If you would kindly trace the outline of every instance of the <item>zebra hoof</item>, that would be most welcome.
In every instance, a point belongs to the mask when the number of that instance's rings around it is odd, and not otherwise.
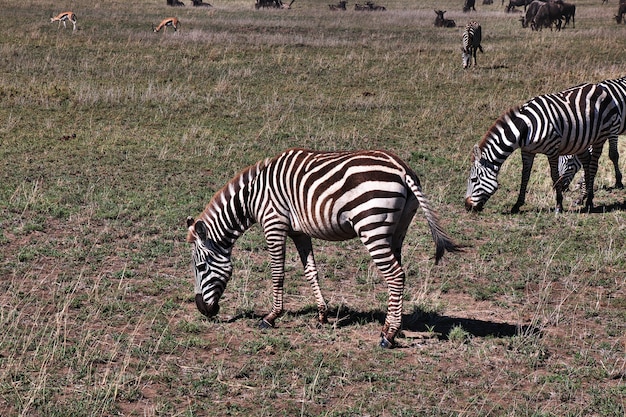
[[[381,340],[379,346],[382,348],[386,349],[390,349],[394,347],[394,345],[393,341],[389,341],[383,334],[381,337]]]
[[[271,323],[265,319],[261,319],[263,320],[260,320],[258,325],[260,329],[267,329],[276,327]]]

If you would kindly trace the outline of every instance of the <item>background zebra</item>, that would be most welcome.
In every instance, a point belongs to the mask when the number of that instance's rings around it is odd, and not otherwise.
[[[616,128],[608,139],[609,145],[609,157],[613,164],[615,172],[615,188],[623,189],[622,176],[619,166],[618,136],[626,130],[626,77],[613,80],[606,80],[598,84],[606,88],[619,110],[621,123]],[[560,181],[563,189],[567,188],[578,170],[582,167],[582,163],[578,157],[574,155],[560,157],[559,164]],[[583,193],[581,200],[586,196],[585,187],[583,186]],[[580,183],[584,185],[584,175]],[[582,158],[588,158],[589,156],[585,154]]]
[[[481,34],[481,25],[475,21],[470,21],[466,26],[462,36],[462,54],[463,68],[468,68],[471,64],[472,56],[474,61],[474,65],[476,65],[476,58],[477,50],[483,51],[481,44],[482,35]]]
[[[587,196],[586,204],[588,208],[593,207],[593,187],[599,159],[604,142],[618,130],[623,121],[618,107],[605,88],[597,84],[583,84],[558,93],[537,96],[518,108],[511,109],[499,118],[486,134],[480,143],[474,147],[471,169],[467,185],[465,204],[467,210],[481,210],[486,202],[498,189],[497,176],[502,164],[515,149],[520,148],[523,162],[520,191],[517,201],[511,211],[516,214],[525,201],[525,194],[535,155],[540,152],[547,155],[550,165],[551,176],[556,190],[556,211],[562,211],[562,189],[559,181],[558,160],[560,155],[576,155],[587,152],[588,157],[582,160],[585,169]]]
[[[196,305],[205,316],[214,316],[219,310],[219,300],[232,273],[231,250],[237,238],[254,223],[258,222],[263,229],[271,257],[273,300],[272,311],[262,319],[262,326],[273,327],[276,319],[283,311],[283,292],[285,249],[287,235],[295,244],[304,267],[304,273],[314,292],[319,312],[319,323],[327,323],[327,307],[318,283],[318,275],[313,253],[311,238],[338,241],[359,237],[368,250],[388,286],[388,312],[382,332],[381,347],[391,347],[401,324],[402,302],[405,274],[401,266],[401,248],[409,225],[419,205],[423,210],[436,246],[435,263],[439,261],[445,251],[458,251],[459,247],[451,240],[441,227],[436,214],[423,194],[417,175],[398,157],[385,151],[335,152],[320,152],[298,149],[291,149],[270,160],[261,161],[241,172],[213,197],[198,219],[187,218],[188,233],[187,241],[193,244],[193,255],[196,284]]]

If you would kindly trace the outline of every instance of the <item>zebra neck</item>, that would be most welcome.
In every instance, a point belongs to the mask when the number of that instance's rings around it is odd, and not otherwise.
[[[201,216],[207,225],[209,233],[209,237],[224,254],[229,254],[236,241],[245,231],[251,227],[254,222],[249,215],[246,202],[249,194],[248,186],[247,185],[233,193],[223,193],[216,195]]]
[[[616,134],[622,134],[626,129],[626,77],[618,79],[604,81],[598,84],[606,89],[609,95],[615,104],[619,113],[619,126]]]
[[[493,165],[496,172],[506,159],[517,149],[524,146],[529,136],[529,131],[528,126],[522,115],[518,109],[514,109],[501,116],[487,133],[484,138],[481,145],[482,153],[481,160]]]

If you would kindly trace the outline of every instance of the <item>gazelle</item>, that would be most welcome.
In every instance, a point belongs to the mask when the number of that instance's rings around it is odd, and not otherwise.
[[[165,27],[164,32],[166,32],[168,26],[173,27],[174,31],[177,31],[180,24],[179,20],[175,17],[165,18],[155,29],[153,25],[153,30],[155,33],[160,31],[163,27],[164,29]]]
[[[53,18],[52,16],[50,21],[51,23],[56,21],[60,22],[58,23],[59,29],[62,21],[65,29],[66,27],[66,21],[68,21],[72,22],[73,26],[73,31],[76,31],[76,27],[77,21],[76,16],[72,11],[69,11],[61,13]]]

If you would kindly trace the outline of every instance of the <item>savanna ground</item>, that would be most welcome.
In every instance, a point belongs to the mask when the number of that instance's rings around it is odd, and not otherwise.
[[[517,195],[521,164],[518,152],[506,162],[500,174],[501,187],[479,216],[466,213],[462,204],[472,147],[503,111],[538,94],[625,75],[626,26],[615,24],[616,0],[577,0],[576,27],[559,32],[522,30],[517,14],[506,14],[499,0],[468,15],[460,12],[462,1],[387,1],[385,13],[329,12],[326,0],[296,0],[292,10],[254,10],[252,0],[214,1],[212,9],[167,8],[164,1],[0,1],[4,16],[0,37],[0,416],[51,416],[118,415],[261,416],[625,416],[626,273],[626,191],[611,189],[614,174],[607,158],[602,158],[595,212],[582,213],[567,195],[568,212],[555,216],[545,157],[536,161],[526,205],[520,215],[507,214]],[[291,245],[288,252],[287,313],[273,330],[258,330],[257,319],[271,307],[268,256],[259,227],[252,228],[235,246],[235,272],[223,298],[217,321],[204,319],[194,307],[189,245],[184,242],[186,215],[197,215],[215,192],[241,168],[293,146],[325,149],[387,148],[399,154],[415,169],[449,233],[467,249],[433,266],[433,246],[422,215],[418,212],[403,249],[407,278],[403,337],[394,351],[378,348],[379,332],[386,309],[386,288],[359,242],[315,242],[323,289],[334,315],[330,326],[316,329],[314,301]],[[460,52],[461,29],[471,17],[483,25],[483,48],[478,67],[462,71]],[[71,8],[78,16],[78,32],[49,23],[49,16]],[[183,22],[181,32],[151,33],[151,25],[174,14]],[[434,28],[434,9],[443,9],[460,27],[450,29]]]

